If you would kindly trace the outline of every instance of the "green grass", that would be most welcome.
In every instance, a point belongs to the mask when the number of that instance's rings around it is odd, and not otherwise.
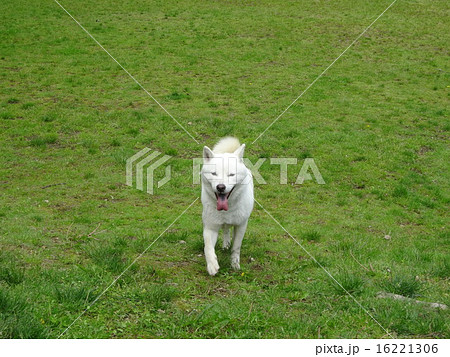
[[[395,276],[386,281],[382,285],[383,289],[388,292],[413,298],[419,295],[419,293],[423,287],[423,283],[421,282],[413,276]]]
[[[200,194],[200,186],[192,184],[192,158],[201,156],[203,145],[212,146],[223,135],[234,135],[247,144],[246,155],[253,163],[259,158],[297,157],[298,165],[289,165],[288,185],[279,185],[279,166],[265,162],[259,171],[268,184],[255,186],[258,201],[396,338],[449,338],[449,312],[407,302],[376,298],[379,290],[449,305],[448,161],[449,150],[447,29],[441,15],[449,9],[446,1],[398,1],[253,146],[252,141],[388,6],[391,1],[283,2],[208,1],[193,5],[186,1],[97,1],[61,2],[68,10],[201,143],[197,145],[151,98],[52,1],[19,1],[1,3],[0,74],[3,83],[0,99],[0,338],[56,338]],[[387,335],[259,206],[254,209],[243,244],[240,273],[230,269],[229,251],[217,250],[221,271],[215,278],[207,276],[203,254],[201,204],[197,201],[63,336],[76,338],[318,338],[379,338]],[[151,195],[125,185],[125,160],[145,147],[171,156],[172,180]],[[294,184],[304,159],[313,157],[326,183]]]
[[[24,279],[24,269],[17,262],[12,259],[5,258],[4,256],[0,256],[0,281],[5,283],[10,286],[22,283]]]
[[[315,230],[311,230],[313,231],[306,232],[303,236],[304,239],[311,242],[312,241],[319,241],[321,237],[321,233]]]
[[[8,292],[6,289],[0,288],[0,338],[41,338],[50,337],[47,330],[44,325],[45,321],[38,321],[35,316],[33,309],[23,298],[16,294]]]
[[[58,303],[62,304],[67,308],[76,309],[80,309],[88,305],[94,301],[96,296],[93,292],[92,288],[84,286],[75,286],[72,285],[68,286],[59,286],[55,287],[55,297]]]
[[[354,296],[359,295],[364,289],[364,280],[359,276],[354,273],[344,272],[346,273],[334,274],[334,278],[341,284],[339,285],[333,281],[333,285],[336,293],[342,295],[346,295],[348,292]]]

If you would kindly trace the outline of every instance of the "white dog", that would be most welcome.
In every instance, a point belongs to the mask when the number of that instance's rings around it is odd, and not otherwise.
[[[208,273],[213,276],[218,272],[219,266],[215,250],[215,246],[220,228],[223,228],[223,248],[229,248],[231,244],[230,231],[230,226],[233,226],[233,244],[231,254],[231,267],[240,270],[240,249],[247,226],[248,220],[254,206],[253,181],[251,171],[244,165],[243,158],[245,144],[241,145],[237,139],[232,137],[226,137],[219,141],[212,150],[205,146],[203,152],[204,164],[201,171],[202,185],[202,191],[201,198],[203,206],[203,222],[204,250]]]

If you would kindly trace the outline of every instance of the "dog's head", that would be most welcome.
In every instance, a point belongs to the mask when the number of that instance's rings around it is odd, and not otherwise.
[[[243,157],[245,146],[243,143],[235,152],[231,153],[216,154],[206,146],[204,147],[203,154],[204,164],[202,168],[202,176],[204,179],[204,184],[210,184],[217,200],[217,210],[228,210],[228,199],[237,185],[241,183],[247,177],[247,169],[243,162]]]

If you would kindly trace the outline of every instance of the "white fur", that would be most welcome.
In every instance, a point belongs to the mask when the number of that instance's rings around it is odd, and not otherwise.
[[[215,245],[217,241],[219,230],[223,228],[223,248],[229,248],[231,244],[230,230],[233,226],[233,243],[231,253],[231,266],[235,269],[240,269],[240,249],[254,203],[253,186],[253,180],[251,172],[243,163],[245,144],[241,145],[236,138],[226,137],[219,141],[212,152],[206,145],[203,150],[204,162],[201,173],[202,183],[202,191],[201,198],[203,206],[203,233],[205,246],[204,250],[208,273],[213,276],[218,272],[219,266],[215,252]],[[233,190],[228,199],[228,211],[217,211],[216,188],[218,184],[226,184],[225,194]]]
[[[225,137],[220,140],[214,147],[212,151],[216,154],[231,153],[235,152],[241,145],[238,139],[233,137]]]

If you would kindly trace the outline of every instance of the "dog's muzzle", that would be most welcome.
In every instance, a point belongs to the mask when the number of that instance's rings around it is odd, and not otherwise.
[[[225,210],[223,211],[228,211],[228,199],[235,187],[235,186],[226,194],[221,192],[220,191],[223,191],[225,189],[225,185],[223,185],[223,189],[221,190],[219,190],[219,186],[221,185],[218,185],[217,187],[219,191],[219,192],[217,193],[218,192],[215,193],[217,200],[217,210],[220,211]]]

